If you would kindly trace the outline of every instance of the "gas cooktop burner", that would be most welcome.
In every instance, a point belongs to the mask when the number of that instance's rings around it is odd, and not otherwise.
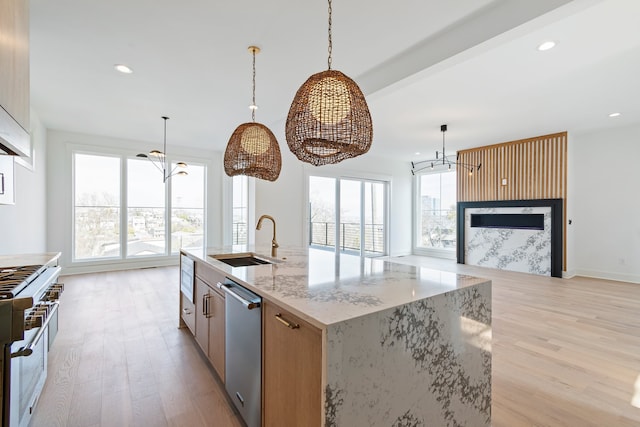
[[[32,265],[30,266],[26,266],[5,268],[0,270],[0,299],[6,299],[15,297],[19,293],[21,289],[36,278],[38,274],[44,267],[40,265]]]

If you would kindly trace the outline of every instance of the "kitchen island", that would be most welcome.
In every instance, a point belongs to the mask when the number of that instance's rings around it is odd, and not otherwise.
[[[280,249],[277,258],[261,257],[272,260],[272,264],[232,267],[210,255],[247,252],[247,247],[225,247],[196,251],[182,250],[183,254],[195,261],[196,277],[205,268],[235,281],[263,298],[263,425],[383,426],[462,425],[489,426],[491,402],[491,282],[485,279],[394,263],[385,258],[367,258],[315,249]],[[288,340],[278,332],[277,326],[288,332],[309,329],[308,338]],[[296,407],[308,407],[299,415],[306,418],[296,420]],[[307,381],[303,380],[310,370],[319,370]],[[286,366],[277,366],[284,359]],[[276,413],[283,413],[279,422]],[[257,254],[269,253],[258,249]]]

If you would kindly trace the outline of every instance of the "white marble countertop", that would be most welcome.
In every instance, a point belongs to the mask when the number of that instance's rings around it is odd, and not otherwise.
[[[15,267],[19,267],[36,265],[41,266],[56,263],[61,254],[60,252],[52,252],[48,253],[28,254],[6,255],[0,255],[0,269]]]
[[[321,328],[350,319],[464,288],[488,282],[490,280],[392,262],[387,257],[371,258],[343,254],[338,256],[333,252],[317,249],[278,248],[277,263],[244,267],[232,267],[210,256],[215,254],[253,252],[261,257],[269,259],[270,248],[263,250],[241,246],[230,246],[203,250],[182,250],[193,258],[203,261],[257,294],[280,305]]]

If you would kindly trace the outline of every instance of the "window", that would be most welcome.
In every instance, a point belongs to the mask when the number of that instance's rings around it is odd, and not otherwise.
[[[166,249],[165,226],[166,222],[165,193],[165,186],[155,166],[146,159],[127,159],[127,257],[132,257],[152,255],[165,255]]]
[[[98,156],[76,153],[74,157],[74,228],[74,259],[109,258],[121,256],[120,235],[120,168],[121,162],[119,157]]]
[[[386,223],[385,219],[386,209],[386,195],[386,187],[385,183],[379,182],[364,182],[364,249],[367,253],[380,255],[387,253],[385,242],[386,232]]]
[[[336,216],[336,200],[335,196],[336,188],[336,178],[309,176],[309,198],[310,236],[309,241],[311,246],[315,246],[331,248],[335,248],[336,242],[336,230],[335,226]]]
[[[416,231],[416,249],[432,249],[443,251],[454,252],[456,247],[456,171],[448,171],[441,173],[422,174],[417,176],[417,211],[415,233]]]
[[[383,255],[387,253],[386,223],[387,201],[387,182],[345,178],[337,178],[309,176],[309,240],[310,246],[335,250],[339,247],[340,251],[345,252],[362,253],[369,256]]]
[[[204,247],[204,194],[206,174],[206,166],[189,164],[189,175],[172,177],[167,186],[163,184],[161,175],[152,163],[144,159],[129,158],[125,156],[73,153],[74,172],[73,259],[80,261],[107,259],[133,259],[152,256],[168,256],[170,247],[172,253],[177,253],[181,247]]]
[[[232,178],[232,244],[248,244],[248,234],[247,236],[249,210],[248,206],[249,198],[248,194],[249,190],[249,180],[247,176],[237,175]]]
[[[204,184],[206,178],[204,165],[191,165],[190,163],[187,176],[181,176],[176,179],[171,178],[172,194],[171,225],[171,237],[172,253],[176,253],[182,248],[204,248],[204,224],[205,188]],[[172,169],[176,166],[173,164]]]

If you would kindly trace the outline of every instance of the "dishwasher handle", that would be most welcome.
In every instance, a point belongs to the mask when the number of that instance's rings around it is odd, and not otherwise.
[[[243,296],[238,293],[232,285],[228,284],[223,284],[218,281],[217,287],[227,293],[225,294],[234,298],[240,302],[249,310],[261,307],[260,299],[258,298],[255,300],[248,300]]]

